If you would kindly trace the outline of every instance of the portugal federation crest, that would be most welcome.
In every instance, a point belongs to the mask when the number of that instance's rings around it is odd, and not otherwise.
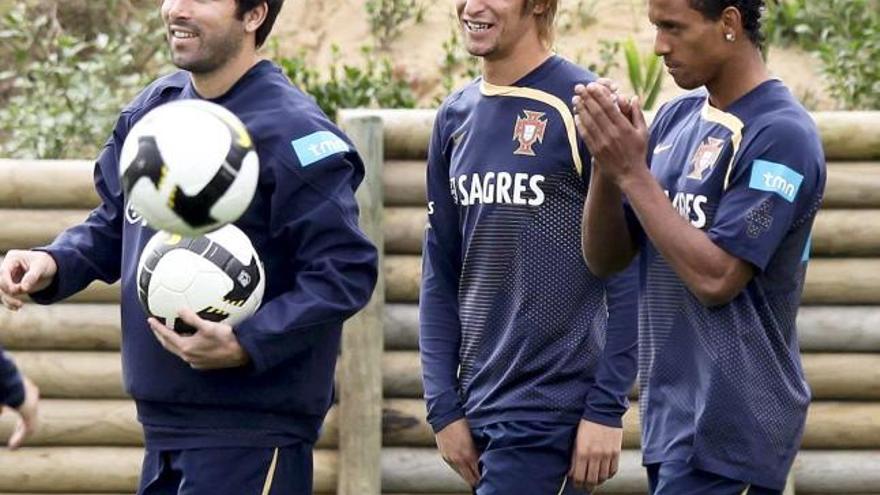
[[[705,178],[705,173],[714,167],[723,149],[725,140],[711,137],[707,137],[705,141],[700,144],[691,161],[693,167],[691,172],[687,177],[691,179],[702,180]]]
[[[546,128],[547,121],[543,112],[537,112],[523,109],[524,117],[518,116],[515,126],[513,139],[519,141],[519,146],[513,153],[517,155],[535,156],[532,146],[537,142],[543,142],[544,133]]]

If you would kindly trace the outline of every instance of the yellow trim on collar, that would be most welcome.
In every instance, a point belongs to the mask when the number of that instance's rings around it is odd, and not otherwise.
[[[563,101],[554,95],[537,89],[524,87],[494,85],[483,80],[480,85],[481,94],[485,96],[504,96],[524,98],[539,101],[553,107],[560,115],[564,124],[571,149],[573,163],[578,174],[582,175],[583,164],[578,150],[577,141],[577,135],[573,116],[568,107]]]
[[[732,114],[718,109],[710,105],[708,95],[701,112],[701,116],[704,120],[722,125],[732,132],[731,142],[734,148],[726,171],[723,190],[728,188],[734,162],[740,146],[742,138],[742,131],[744,124],[739,118]]]

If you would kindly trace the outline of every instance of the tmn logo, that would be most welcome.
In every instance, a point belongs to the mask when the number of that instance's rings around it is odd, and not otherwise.
[[[537,142],[539,143],[543,142],[547,121],[543,118],[546,113],[527,110],[523,110],[525,117],[518,116],[515,126],[513,139],[519,141],[519,148],[513,152],[517,155],[535,156],[532,146]]]
[[[790,168],[783,164],[762,160],[754,160],[749,184],[749,188],[759,190],[775,193],[789,202],[794,202],[804,177]]]

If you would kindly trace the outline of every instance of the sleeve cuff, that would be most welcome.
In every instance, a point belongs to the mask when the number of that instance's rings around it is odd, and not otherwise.
[[[609,413],[596,411],[587,406],[583,413],[582,418],[588,421],[609,427],[618,428],[622,428],[623,426],[622,418],[623,414]]]
[[[233,332],[237,339],[240,345],[248,355],[249,359],[249,364],[245,365],[245,368],[250,370],[252,374],[256,375],[264,372],[271,367],[255,341],[257,340],[248,338],[249,332],[245,331],[239,331],[241,328],[233,328]]]
[[[458,408],[436,418],[432,418],[429,422],[435,435],[441,431],[450,424],[460,419],[465,417],[464,410]]]
[[[63,270],[62,257],[52,250],[47,247],[33,248],[33,251],[39,251],[50,255],[55,261],[57,269],[55,276],[49,286],[40,291],[29,294],[30,299],[35,302],[42,305],[50,304],[58,301],[58,296],[60,288],[60,284],[61,274]]]
[[[3,403],[13,408],[18,408],[23,404],[25,397],[25,391],[23,382],[20,374],[16,372],[15,374],[6,381],[3,399]]]

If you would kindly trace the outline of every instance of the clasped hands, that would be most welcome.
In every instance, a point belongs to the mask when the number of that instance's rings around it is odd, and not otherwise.
[[[574,87],[575,95],[572,99],[573,112],[577,129],[587,146],[593,159],[595,171],[620,186],[623,181],[635,172],[644,171],[648,137],[648,127],[637,97],[626,99],[619,97],[616,84],[609,79],[603,78],[585,85],[579,84]]]

